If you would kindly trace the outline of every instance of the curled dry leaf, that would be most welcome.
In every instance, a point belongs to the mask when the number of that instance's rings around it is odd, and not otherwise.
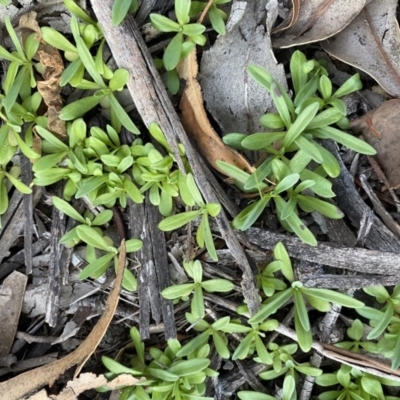
[[[295,13],[299,12],[297,20],[277,37],[273,38],[273,47],[286,48],[324,40],[336,34],[341,31],[358,15],[365,5],[366,0],[309,0],[301,2],[299,11],[295,9]],[[293,0],[293,7],[299,6]]]
[[[70,368],[77,365],[74,378],[78,375],[82,367],[93,353],[102,339],[115,313],[119,298],[119,294],[122,282],[126,259],[126,254],[125,243],[123,240],[120,249],[118,264],[118,270],[113,289],[111,291],[107,300],[104,313],[87,337],[76,350],[61,359],[19,375],[4,382],[0,382],[0,399],[14,400],[18,400],[47,385],[52,386],[57,378]]]
[[[187,82],[182,97],[180,105],[182,113],[181,121],[186,131],[196,143],[203,155],[207,160],[215,169],[220,170],[216,164],[216,160],[222,160],[231,164],[249,173],[254,169],[242,155],[225,145],[212,127],[209,121],[203,105],[203,100],[200,86],[197,80],[198,66],[195,51],[192,51],[188,56],[183,59],[178,67],[178,75]]]
[[[396,16],[397,0],[381,0],[371,2],[362,11],[344,30],[330,39],[321,43],[324,50],[333,56],[344,62],[362,70],[374,78],[389,95],[400,97],[400,33]]]
[[[15,338],[25,292],[27,281],[27,276],[17,271],[13,271],[4,281],[0,293],[0,321],[7,322],[0,324],[0,335],[1,339],[0,344],[0,356],[6,356],[8,355]]]
[[[33,11],[21,16],[18,29],[22,31],[35,32],[37,40],[41,41],[37,53],[40,63],[44,66],[43,81],[37,81],[37,86],[38,90],[42,96],[44,102],[48,108],[47,114],[48,118],[48,129],[60,138],[64,138],[66,135],[65,121],[59,120],[59,114],[63,105],[61,95],[61,89],[59,84],[61,75],[64,69],[63,61],[58,50],[42,41],[40,28],[36,19],[37,13]]]
[[[354,132],[363,134],[367,142],[371,144],[377,151],[376,158],[385,174],[389,183],[390,187],[395,189],[400,187],[400,134],[399,130],[400,122],[400,99],[395,99],[383,103],[380,107],[375,110],[371,111],[362,117],[352,122],[350,127]]]
[[[273,29],[273,33],[277,33],[281,31],[285,30],[289,28],[294,24],[296,23],[299,17],[300,12],[301,0],[292,0],[292,8],[290,13],[288,16],[280,25]]]

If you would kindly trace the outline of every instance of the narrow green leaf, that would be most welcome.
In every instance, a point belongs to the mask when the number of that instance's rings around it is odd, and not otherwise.
[[[195,284],[193,283],[190,283],[186,284],[182,284],[171,286],[169,287],[164,289],[161,293],[161,295],[165,298],[170,300],[179,298],[189,296],[195,288]]]
[[[333,97],[338,98],[342,97],[353,92],[362,88],[362,84],[359,73],[357,73],[351,77],[343,83],[341,87],[333,94]]]
[[[86,243],[96,248],[109,252],[112,247],[105,241],[104,237],[99,234],[97,230],[91,227],[84,225],[79,225],[76,229],[77,234],[80,239]]]
[[[323,215],[327,216],[328,218],[335,219],[339,219],[344,217],[344,215],[340,209],[332,204],[316,198],[299,194],[297,197],[297,201],[299,205],[304,211],[308,212],[317,211]]]
[[[243,210],[236,216],[232,222],[232,228],[244,231],[248,229],[256,221],[263,211],[267,205],[270,200],[269,196],[265,195],[265,196],[254,202],[247,207]]]
[[[308,312],[305,303],[303,296],[301,292],[301,289],[294,289],[293,293],[294,295],[294,302],[301,325],[303,326],[304,330],[309,331],[310,329],[310,324],[308,316]]]
[[[286,133],[287,132],[264,132],[260,133],[255,133],[247,136],[241,141],[241,145],[244,149],[253,150],[264,150],[273,143],[284,138]]]
[[[245,358],[248,354],[250,350],[251,344],[253,340],[255,333],[251,332],[246,335],[246,336],[240,343],[236,349],[235,350],[232,356],[232,360],[234,360],[239,359],[240,360]]]
[[[231,281],[224,279],[213,279],[205,281],[201,282],[201,287],[206,291],[210,293],[217,292],[229,292],[234,289],[234,285]]]
[[[59,118],[66,121],[73,120],[82,116],[89,111],[98,105],[105,96],[101,97],[102,96],[90,96],[83,98],[69,104],[62,109],[60,113]]]
[[[104,365],[108,370],[117,375],[125,373],[132,375],[141,375],[142,373],[129,368],[122,365],[116,361],[106,356],[102,356],[102,361]]]
[[[53,205],[59,210],[70,217],[83,224],[87,224],[86,223],[85,219],[81,216],[81,214],[76,211],[69,203],[60,198],[56,196],[53,196],[52,199]]]
[[[294,186],[298,181],[300,177],[300,175],[296,173],[288,175],[279,182],[276,186],[273,193],[278,194],[288,190],[289,189],[293,188]]]
[[[183,38],[183,34],[179,31],[173,38],[165,50],[163,57],[164,66],[167,71],[173,70],[178,64],[181,57]]]
[[[212,260],[216,262],[218,261],[218,257],[216,251],[212,234],[208,219],[208,213],[204,212],[202,216],[202,228],[205,245],[208,252]]]
[[[249,319],[250,324],[256,323],[260,323],[270,316],[270,315],[274,313],[280,308],[291,298],[293,294],[293,289],[291,288],[286,289],[286,290],[276,293],[265,302],[260,310]]]
[[[290,282],[294,282],[294,274],[292,264],[289,256],[285,247],[282,242],[278,242],[275,246],[273,251],[274,253],[274,258],[277,260],[281,261],[282,265],[281,263],[280,269],[285,278]]]
[[[53,28],[49,27],[41,27],[42,38],[45,42],[54,47],[60,50],[64,51],[68,51],[72,53],[77,53],[77,50],[75,46],[59,32]]]
[[[7,178],[17,190],[24,194],[31,194],[32,192],[32,190],[18,179],[14,177],[14,176],[7,172],[4,172]]]
[[[318,103],[313,103],[306,107],[296,119],[290,127],[283,141],[283,146],[287,148],[292,144],[297,137],[301,135],[301,134],[307,126],[313,119],[318,111],[319,107]]]
[[[320,164],[324,161],[323,157],[320,152],[317,146],[314,145],[314,142],[309,140],[302,136],[299,136],[294,142],[298,147],[312,159],[316,162]]]
[[[179,228],[185,225],[189,222],[201,215],[201,210],[197,210],[193,211],[190,211],[177,214],[166,218],[160,222],[158,226],[160,230],[165,231],[171,231]]]
[[[287,128],[289,129],[292,124],[290,112],[284,97],[283,97],[282,93],[279,88],[275,82],[271,82],[271,95],[274,102],[276,108],[282,120]]]
[[[105,255],[88,264],[84,269],[80,272],[79,277],[80,280],[86,279],[90,277],[94,278],[94,279],[99,277],[100,276],[105,272],[109,265],[110,261],[114,258],[114,254],[113,253],[109,253]]]
[[[82,184],[79,188],[75,196],[77,199],[81,198],[86,195],[93,191],[102,185],[108,180],[108,176],[106,175],[102,175],[104,176],[95,176],[84,180]]]
[[[138,135],[141,133],[140,132],[129,116],[125,110],[118,101],[113,94],[111,94],[107,96],[109,98],[112,110],[113,110],[123,126],[130,132]]]
[[[151,23],[154,28],[159,31],[164,32],[179,32],[180,26],[177,22],[173,21],[166,17],[162,15],[154,13],[153,13],[149,15],[151,22]]]
[[[112,22],[114,26],[118,26],[124,19],[128,13],[131,6],[132,2],[131,0],[114,0],[112,8],[112,12],[111,16]]]
[[[385,330],[389,324],[394,314],[394,309],[392,301],[388,301],[386,307],[386,309],[384,313],[383,318],[379,320],[377,325],[374,328],[368,335],[366,339],[371,340],[378,338]]]
[[[302,288],[304,294],[325,300],[350,308],[359,308],[364,307],[364,303],[349,296],[339,292],[327,289],[313,288]]]

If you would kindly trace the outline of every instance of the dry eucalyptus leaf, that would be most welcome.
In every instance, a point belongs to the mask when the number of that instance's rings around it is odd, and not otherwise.
[[[252,168],[246,159],[240,154],[224,144],[221,139],[211,126],[204,108],[202,95],[200,86],[197,80],[198,70],[198,66],[195,51],[192,51],[188,56],[183,59],[178,67],[178,75],[187,82],[181,100],[180,107],[182,112],[181,121],[186,131],[195,142],[203,155],[207,160],[215,169],[219,170],[216,161],[221,160],[225,161],[247,172],[251,172]]]
[[[44,102],[48,108],[47,114],[48,118],[48,129],[60,138],[64,138],[66,135],[65,121],[59,120],[59,114],[63,106],[61,95],[61,89],[59,85],[61,75],[64,69],[63,61],[58,50],[44,42],[42,40],[37,53],[40,63],[44,66],[43,81],[38,81],[37,86],[38,90],[42,96]],[[20,17],[18,29],[36,32],[37,39],[41,41],[41,33],[40,28],[36,19],[37,13],[32,11]]]
[[[93,353],[104,336],[116,310],[119,298],[119,294],[122,282],[126,259],[125,241],[121,243],[118,264],[118,270],[114,285],[108,297],[104,313],[87,337],[78,348],[64,358],[32,370],[0,383],[0,399],[15,400],[19,400],[39,389],[47,385],[52,386],[57,378],[70,368],[77,365],[74,378],[79,374],[83,365]]]
[[[391,188],[400,188],[400,133],[399,129],[400,123],[400,99],[393,99],[382,104],[379,108],[368,113],[362,117],[352,122],[350,127],[354,132],[363,134],[367,142],[373,146],[377,152],[376,157],[389,182]]]
[[[365,5],[366,0],[354,0],[350,1],[346,0],[308,0],[301,3],[298,17],[295,23],[287,29],[282,32],[279,37],[273,38],[273,47],[286,48],[324,40],[336,34],[341,31],[358,15]]]
[[[27,281],[27,276],[17,271],[13,271],[4,281],[0,293],[0,321],[3,321],[0,325],[0,356],[4,356],[8,355],[15,338],[25,292]]]
[[[368,4],[357,17],[353,20],[351,24],[338,34],[328,40],[321,43],[323,49],[333,56],[344,62],[362,70],[372,76],[382,87],[389,94],[396,97],[400,96],[400,35],[398,23],[396,17],[397,0],[379,0]]]
[[[296,23],[299,17],[301,4],[301,0],[292,0],[292,8],[290,13],[286,19],[277,27],[272,30],[274,34],[281,31],[285,30],[289,28],[294,24]]]
[[[285,87],[287,86],[283,66],[278,65],[273,54],[269,36],[262,23],[266,18],[265,12],[266,0],[260,1],[249,1],[241,18],[224,36],[220,36],[209,51],[203,53],[200,70],[203,94],[207,109],[222,128],[223,133],[237,132],[242,133],[251,133],[260,131],[261,127],[259,120],[260,116],[273,108],[273,102],[268,92],[260,86],[249,76],[247,69],[250,64],[255,64],[267,69],[272,76]]]

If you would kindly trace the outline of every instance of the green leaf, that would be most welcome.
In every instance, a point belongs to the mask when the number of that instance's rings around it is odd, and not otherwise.
[[[96,189],[102,185],[108,180],[108,176],[107,175],[103,175],[101,176],[95,176],[84,180],[81,187],[78,190],[75,196],[78,199],[88,194]]]
[[[24,60],[26,60],[24,51],[15,31],[11,23],[9,15],[6,15],[4,19],[5,25],[9,35],[20,57]]]
[[[207,203],[206,206],[207,212],[211,215],[209,216],[215,217],[220,213],[221,209],[221,205],[218,203]]]
[[[279,114],[272,113],[268,113],[264,115],[259,119],[260,124],[269,129],[280,129],[285,127],[285,125],[282,119]],[[248,135],[244,135],[245,137]]]
[[[166,218],[160,222],[158,226],[160,230],[165,231],[171,231],[179,228],[185,225],[189,222],[200,216],[202,211],[200,210],[196,210],[194,211],[190,211],[177,214]]]
[[[53,205],[59,210],[70,217],[82,223],[82,224],[86,224],[86,223],[85,219],[81,216],[81,214],[76,211],[71,205],[62,199],[56,196],[53,196],[52,199]],[[111,214],[112,216],[112,211]]]
[[[133,292],[137,290],[137,282],[136,278],[130,270],[126,269],[125,269],[123,274],[122,287],[126,290]]]
[[[332,302],[333,303],[341,305],[350,308],[359,308],[364,307],[364,303],[349,296],[339,292],[327,289],[313,288],[303,288],[302,290],[304,294]]]
[[[64,4],[66,7],[71,13],[73,15],[78,18],[79,18],[87,23],[95,26],[96,22],[87,15],[77,4],[74,0],[64,0]]]
[[[306,243],[312,246],[317,245],[317,241],[312,233],[304,224],[300,219],[294,211],[285,220],[285,221],[301,240]],[[279,212],[281,214],[286,204],[286,203],[283,199],[279,197],[275,197],[274,200],[275,203]]]
[[[230,133],[222,137],[222,139],[225,144],[240,150],[244,150],[244,148],[241,144],[241,141],[247,137],[248,135],[240,133]]]
[[[251,332],[246,335],[246,337],[239,343],[238,347],[235,350],[232,356],[232,360],[240,359],[238,360],[240,360],[245,358],[248,354],[250,350],[251,344],[253,340],[255,333]]]
[[[230,352],[221,334],[214,330],[213,331],[212,335],[215,348],[220,357],[224,358],[225,359],[229,359],[230,357]]]
[[[289,374],[285,376],[283,384],[282,393],[283,393],[282,400],[292,400],[293,397],[296,391],[296,383],[294,377]]]
[[[240,400],[276,400],[276,398],[272,396],[263,393],[252,391],[241,391],[237,392],[237,396],[238,396]]]
[[[247,207],[243,210],[236,216],[232,222],[232,227],[239,230],[244,231],[248,229],[256,221],[263,211],[267,205],[270,200],[269,196],[265,195],[265,196],[254,202]]]
[[[310,122],[306,128],[307,129],[314,129],[323,127],[329,125],[331,125],[339,121],[342,117],[343,116],[340,111],[336,108],[332,107],[325,110],[316,115],[314,119]]]
[[[175,22],[164,16],[159,14],[152,13],[151,15],[150,13],[150,18],[152,26],[157,30],[163,32],[179,32],[180,26],[177,22]]]
[[[141,240],[137,239],[130,239],[125,242],[126,247],[126,252],[128,253],[135,252],[141,249],[143,245],[143,243]]]
[[[323,215],[327,216],[328,218],[335,219],[339,219],[344,217],[344,215],[339,208],[329,203],[314,197],[307,196],[299,194],[297,197],[297,201],[299,205],[304,211],[308,212],[317,211]]]
[[[322,128],[318,128],[312,131],[317,137],[327,139],[332,139],[341,144],[349,148],[362,154],[371,155],[376,155],[376,150],[372,146],[365,142],[351,135],[331,127],[327,126]]]
[[[302,136],[300,136],[295,140],[295,144],[305,153],[312,159],[316,162],[321,164],[323,162],[323,158],[317,146],[315,146],[314,142],[309,140]]]
[[[216,262],[218,261],[218,257],[216,251],[213,238],[208,219],[208,213],[203,213],[202,218],[202,226],[203,234],[205,245],[210,256],[212,260]]]
[[[231,281],[224,279],[213,279],[205,281],[201,282],[201,287],[206,291],[210,293],[217,292],[229,292],[234,289],[234,285]]]
[[[17,190],[24,194],[31,194],[32,192],[32,190],[18,179],[13,176],[9,173],[4,171],[4,173],[7,178]]]
[[[220,171],[228,176],[229,176],[241,183],[245,183],[249,177],[250,175],[246,172],[226,162],[217,159],[216,164]]]
[[[249,176],[244,185],[244,190],[250,190],[254,188],[259,188],[259,190],[263,189],[266,185],[262,183],[265,178],[272,172],[272,162],[274,159],[273,157],[269,157],[261,163],[253,173]]]
[[[293,293],[294,295],[294,302],[298,317],[301,324],[306,331],[310,331],[310,324],[307,310],[302,293],[301,294],[301,289],[294,289]]]
[[[110,371],[117,375],[125,373],[132,375],[142,375],[142,373],[126,367],[122,365],[116,361],[106,356],[102,356],[102,361],[105,367]]]
[[[35,128],[37,132],[41,136],[52,145],[53,149],[57,151],[58,152],[65,152],[69,151],[69,147],[60,140],[52,133],[50,132],[46,129],[40,126],[36,126]]]
[[[247,136],[241,141],[241,145],[244,149],[253,150],[262,150],[267,149],[267,147],[278,140],[283,139],[285,136],[286,132],[264,132],[260,133],[255,133]]]
[[[302,351],[307,352],[311,350],[312,344],[313,339],[311,330],[305,330],[301,322],[299,317],[297,308],[295,306],[294,313],[294,323],[295,329],[298,339],[298,343]]]
[[[367,339],[370,340],[376,339],[378,337],[383,333],[389,324],[394,314],[394,307],[392,302],[388,300],[386,307],[386,309],[384,313],[383,318],[380,319],[377,324],[372,331],[368,334]]]
[[[293,289],[291,288],[286,289],[286,290],[276,293],[265,302],[260,310],[249,319],[249,323],[252,324],[256,323],[260,323],[270,316],[270,315],[274,313],[280,308],[291,298],[293,294]]]
[[[386,288],[382,286],[371,286],[373,287],[369,287],[363,288],[363,291],[367,294],[374,297],[380,302],[385,302],[385,301],[390,299],[390,295]]]
[[[332,83],[330,79],[327,76],[323,75],[322,75],[319,80],[319,89],[321,93],[324,100],[326,101],[331,98],[332,92]]]
[[[226,32],[225,25],[223,17],[220,12],[222,10],[220,10],[215,7],[211,6],[211,7],[208,14],[211,24],[213,28],[217,33],[221,35],[225,35]],[[214,4],[216,4],[215,1]]]
[[[124,188],[129,196],[132,200],[135,203],[139,204],[143,202],[144,197],[134,183],[127,178],[125,178],[124,181]]]
[[[191,311],[194,316],[200,318],[204,318],[205,312],[205,308],[203,294],[201,286],[199,284],[195,284],[194,288],[194,292],[191,304]]]
[[[201,206],[204,202],[200,192],[197,186],[193,176],[190,172],[186,176],[186,180],[187,186],[189,190],[197,205]]]
[[[271,82],[271,95],[274,102],[276,108],[282,120],[287,128],[289,129],[292,124],[289,108],[288,107],[286,101],[281,92],[278,86],[275,82]]]
[[[268,352],[264,344],[258,334],[254,336],[256,351],[258,356],[264,364],[272,364],[272,358],[270,354]]]
[[[301,135],[301,134],[307,126],[314,118],[320,106],[316,103],[312,103],[303,110],[300,115],[298,115],[296,119],[290,127],[283,141],[283,146],[287,148],[294,142],[297,137]]]
[[[42,38],[45,42],[54,47],[60,50],[64,51],[68,51],[72,53],[77,53],[76,47],[58,31],[50,27],[41,27]]]
[[[176,17],[180,25],[188,24],[190,20],[189,13],[191,4],[191,0],[175,0],[175,11]]]
[[[110,79],[109,84],[110,89],[114,91],[118,91],[122,90],[126,83],[128,82],[129,78],[129,71],[125,69],[121,68],[118,68],[118,69],[114,71],[113,77]]]
[[[277,260],[281,261],[281,264],[280,269],[285,278],[289,281],[292,282],[294,281],[294,274],[291,261],[286,249],[282,242],[278,242],[275,246],[273,251],[274,253],[274,258]]]
[[[352,324],[350,328],[347,329],[347,332],[348,336],[354,340],[359,341],[362,339],[363,331],[363,325],[362,323],[359,319],[355,319]]]
[[[132,2],[131,0],[114,0],[112,8],[112,12],[111,16],[112,22],[114,26],[118,26],[124,19],[128,13],[131,6]]]
[[[359,73],[357,73],[351,77],[343,83],[341,87],[333,94],[333,97],[338,98],[342,97],[353,92],[362,88],[362,82],[361,82]]]
[[[179,31],[173,38],[170,42],[165,50],[163,57],[164,66],[167,71],[173,70],[177,66],[179,62],[181,57],[183,38],[183,34]]]
[[[174,363],[169,369],[170,372],[179,376],[187,376],[198,373],[208,367],[210,360],[205,358],[195,358],[197,359],[185,360],[180,360]]]
[[[195,23],[191,24],[187,24],[182,27],[182,32],[184,35],[193,36],[201,35],[205,30],[205,26],[201,24]]]
[[[305,169],[300,173],[300,177],[302,181],[310,180],[314,182],[314,184],[311,189],[313,192],[322,197],[328,198],[335,197],[335,193],[331,190],[332,183],[318,174],[314,172],[307,169]]]
[[[112,251],[113,247],[108,244],[105,240],[104,237],[99,234],[97,230],[91,227],[84,225],[79,225],[76,229],[78,237],[83,241],[88,244],[98,249],[103,250],[108,252]]]
[[[391,367],[393,370],[397,370],[400,366],[400,335],[399,335],[396,340],[396,345],[395,345],[393,357]]]
[[[80,280],[87,279],[88,277],[97,278],[103,274],[105,272],[109,265],[110,261],[114,258],[114,254],[113,253],[109,253],[105,255],[88,264],[84,269],[80,272],[79,277]]]
[[[303,87],[304,87],[307,82],[308,77],[304,67],[307,61],[305,55],[301,51],[297,50],[292,54],[290,61],[290,69],[293,86],[296,94],[298,94]]]
[[[186,344],[177,352],[176,356],[179,357],[184,357],[189,355],[193,353],[198,349],[205,345],[208,341],[210,334],[210,330],[206,330],[200,334],[196,336]]]
[[[78,100],[74,102],[69,104],[62,109],[60,113],[59,118],[66,121],[73,120],[82,116],[89,111],[98,105],[105,96],[89,96]]]
[[[193,283],[190,283],[186,284],[182,284],[171,286],[169,287],[164,289],[161,293],[161,295],[165,298],[170,300],[178,298],[183,297],[189,296],[193,291],[195,288],[195,284]]]
[[[293,188],[294,186],[298,181],[300,177],[300,175],[296,173],[285,176],[279,183],[278,183],[274,190],[274,194],[278,194],[288,190],[289,189]]]
[[[141,133],[140,132],[129,116],[125,110],[118,101],[113,94],[109,94],[108,97],[109,98],[112,110],[113,110],[121,123],[129,132],[139,135]]]

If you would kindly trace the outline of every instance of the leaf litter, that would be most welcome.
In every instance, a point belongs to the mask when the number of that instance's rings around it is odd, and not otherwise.
[[[180,67],[181,77],[186,80],[186,87],[181,101],[182,121],[187,131],[193,134],[200,150],[213,167],[216,160],[227,160],[244,171],[252,172],[253,167],[242,155],[225,146],[210,123],[203,105],[202,89],[207,110],[217,122],[222,134],[237,131],[244,133],[254,132],[254,127],[258,125],[258,116],[271,110],[272,101],[266,96],[250,100],[248,96],[259,88],[250,85],[245,73],[248,63],[264,63],[266,53],[269,64],[264,67],[285,86],[286,84],[283,67],[275,59],[269,39],[269,30],[263,32],[258,24],[253,34],[245,40],[240,35],[240,27],[244,27],[252,17],[250,13],[241,17],[225,37],[220,37],[202,57],[200,75],[195,53],[185,59]],[[399,96],[398,57],[399,42],[397,22],[395,16],[397,1],[346,2],[348,6],[341,14],[334,6],[343,3],[328,1],[311,1],[307,4],[293,0],[293,13],[280,29],[279,36],[273,35],[272,46],[284,48],[302,44],[321,42],[324,49],[332,56],[367,73],[374,79],[392,96]],[[0,396],[9,399],[16,398],[55,380],[71,366],[80,365],[93,353],[106,331],[115,312],[122,275],[120,267],[116,281],[107,301],[106,310],[93,330],[80,346],[63,359],[18,376],[0,384]],[[351,127],[354,132],[362,133],[365,139],[377,149],[376,159],[384,171],[392,188],[397,188],[400,184],[398,160],[398,147],[399,105],[398,100],[389,100],[377,109],[352,122]],[[42,55],[41,61],[47,64],[50,72],[43,85],[52,88],[48,93],[42,93],[48,107],[58,101],[57,84],[62,68],[57,55],[47,50]],[[77,394],[104,384],[104,377],[83,374],[78,378],[70,381],[65,391],[52,399],[76,398]],[[357,366],[357,361],[347,352],[341,361]],[[54,132],[65,133],[57,124],[57,114],[59,110],[56,105]],[[124,383],[111,381],[107,383],[112,388]],[[362,363],[368,368],[370,362],[367,356]],[[19,298],[25,292],[22,286],[18,290]],[[334,24],[327,23],[328,18],[336,20]],[[120,266],[125,263],[121,252]],[[238,54],[234,53],[236,44],[240,50]],[[240,98],[236,105],[234,95]],[[225,80],[226,88],[220,83]],[[129,379],[121,375],[120,379]]]

